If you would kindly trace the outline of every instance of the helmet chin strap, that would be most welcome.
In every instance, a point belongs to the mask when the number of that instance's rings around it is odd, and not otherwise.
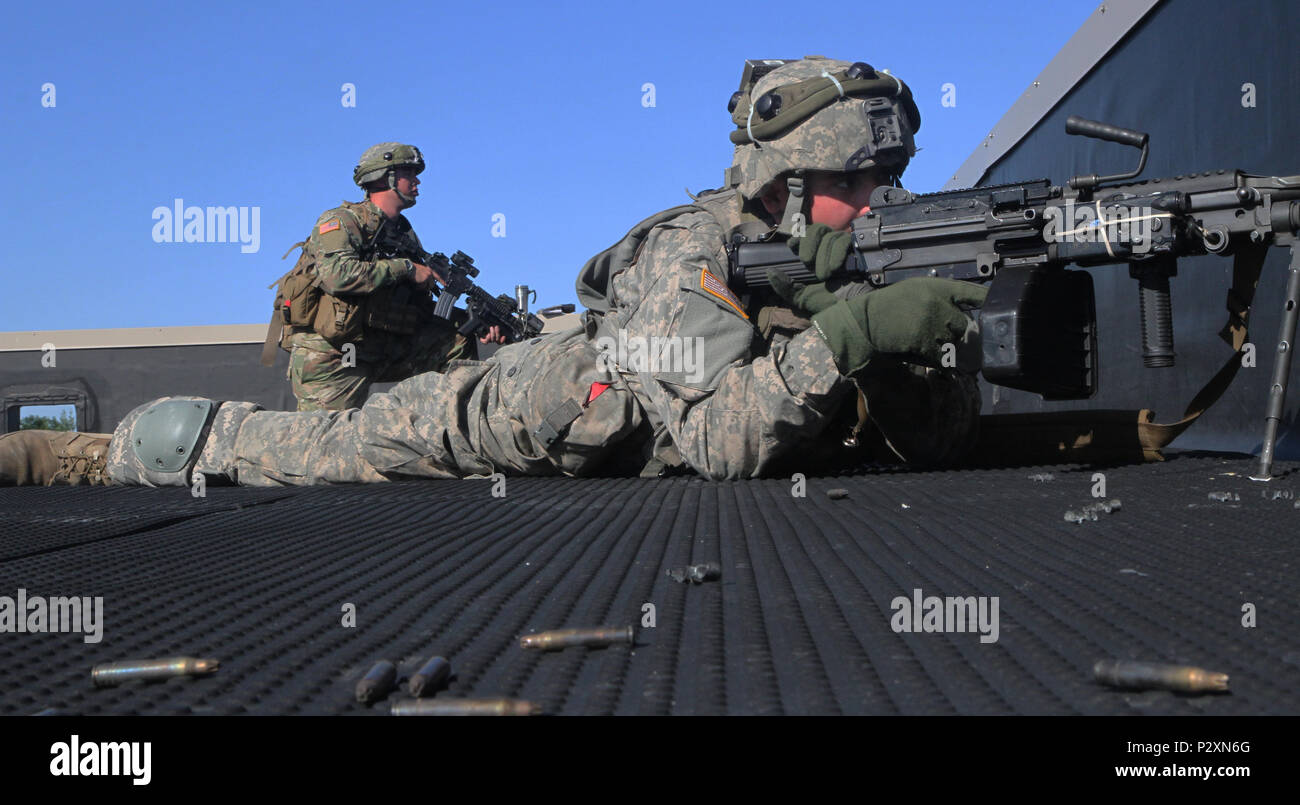
[[[395,192],[404,203],[406,208],[414,207],[417,202],[417,198],[400,191],[397,186],[397,179],[395,170],[390,169],[387,173],[387,183],[389,188]]]
[[[777,227],[777,232],[786,236],[792,236],[797,214],[802,216],[804,205],[804,181],[802,175],[796,174],[786,178],[788,196],[783,216]],[[807,225],[806,216],[803,216],[803,224]]]

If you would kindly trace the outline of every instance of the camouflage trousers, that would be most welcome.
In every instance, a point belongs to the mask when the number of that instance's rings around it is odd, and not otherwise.
[[[579,475],[596,471],[614,450],[632,448],[627,439],[643,424],[641,408],[628,386],[605,366],[582,329],[574,329],[503,347],[487,361],[453,361],[443,373],[421,373],[367,399],[362,407],[343,411],[269,412],[252,403],[222,402],[205,426],[197,462],[182,472],[164,473],[150,469],[132,447],[135,422],[160,399],[131,411],[116,429],[109,450],[108,475],[117,483],[159,486],[190,484],[192,471],[214,480],[253,486],[375,482],[404,477],[455,478],[498,472],[513,475]],[[592,399],[593,387],[605,389]]]
[[[361,343],[353,353],[345,354],[316,333],[304,332],[290,336],[291,353],[287,375],[301,411],[342,410],[360,407],[368,396],[372,383],[400,381],[418,374],[443,370],[450,361],[476,358],[476,343],[457,333],[455,324],[441,319],[434,319],[424,324],[411,336],[379,334],[371,344]]]
[[[194,473],[213,481],[258,486],[380,482],[404,477],[457,478],[499,472],[508,475],[592,475],[619,463],[622,467],[645,465],[655,441],[643,404],[626,380],[608,367],[581,328],[503,347],[487,361],[453,361],[443,373],[421,373],[367,399],[362,407],[344,411],[270,412],[248,402],[226,402],[215,406],[199,439],[197,460],[180,472],[164,473],[149,468],[151,462],[134,451],[136,422],[159,400],[133,409],[115,430],[109,450],[108,474],[115,483],[149,485],[190,485]],[[913,368],[882,373],[862,384],[872,418],[894,452],[911,463],[940,463],[960,454],[972,444],[978,428],[979,396],[973,378],[953,372]],[[817,471],[814,433],[791,457],[801,472]]]

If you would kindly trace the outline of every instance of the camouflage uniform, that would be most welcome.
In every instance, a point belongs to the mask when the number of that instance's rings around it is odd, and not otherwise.
[[[425,371],[441,371],[449,360],[474,358],[474,344],[456,332],[454,325],[433,316],[428,294],[410,283],[414,263],[424,263],[427,255],[404,215],[389,220],[370,200],[344,204],[321,215],[304,247],[316,266],[315,271],[322,291],[351,302],[366,301],[362,314],[368,318],[354,345],[354,359],[346,360],[343,352],[310,328],[295,328],[286,343],[291,351],[288,374],[300,411],[341,410],[362,405],[372,383],[400,380]],[[331,296],[324,296],[320,305],[333,305]]]
[[[859,398],[855,381],[842,375],[825,335],[787,311],[749,310],[726,286],[729,238],[752,223],[744,206],[762,185],[752,181],[649,218],[584,267],[578,281],[578,295],[588,309],[582,327],[503,347],[487,361],[452,361],[445,372],[419,374],[369,398],[360,409],[296,413],[263,411],[251,403],[224,403],[208,423],[194,472],[244,485],[376,482],[398,477],[456,478],[475,474],[552,475],[618,474],[681,465],[718,480],[800,471],[820,472],[861,453],[846,453],[837,417],[857,412]],[[861,371],[869,426],[855,433],[912,462],[941,462],[957,456],[974,442],[980,400],[972,377],[907,365],[886,355]],[[140,407],[119,424],[112,441],[107,472],[119,483],[188,484],[190,471],[163,473],[148,469],[131,447],[132,428],[147,406]],[[738,141],[737,164],[750,180],[766,169],[778,180],[781,163]],[[837,87],[848,82],[843,63],[795,64],[797,81],[827,69],[841,70]],[[849,104],[834,107],[843,128],[859,137],[877,135],[848,117]],[[901,96],[907,88],[889,76],[866,87]],[[832,159],[792,145],[787,159]],[[748,131],[754,121],[733,110]]]
[[[747,313],[716,278],[725,275],[725,228],[709,211],[687,211],[651,229],[636,262],[607,282],[609,309],[604,315],[589,313],[587,326],[504,347],[486,362],[456,361],[445,372],[420,374],[368,399],[361,408],[340,412],[267,412],[250,403],[225,403],[219,409],[196,469],[244,485],[373,482],[403,476],[450,478],[495,472],[518,475],[584,475],[641,468],[655,459],[671,466],[679,459],[708,478],[748,478],[792,468],[783,454],[805,452],[855,390],[853,382],[840,375],[826,346],[814,330],[762,339]],[[941,381],[948,375],[934,372],[935,381],[921,381],[890,409],[921,427],[938,448],[935,461],[973,435],[971,420],[978,412],[978,397],[952,391],[973,388],[973,383]],[[110,452],[109,475],[120,483],[189,483],[185,477],[157,477],[145,470],[129,446],[131,429],[144,405],[118,425]],[[621,339],[628,344],[652,343],[655,338],[701,339],[695,366],[654,364],[602,348]],[[561,438],[545,446],[547,419]],[[563,412],[570,401],[581,412],[570,423]],[[833,444],[844,434],[837,431],[826,435]],[[808,464],[801,468],[811,473],[825,467]]]

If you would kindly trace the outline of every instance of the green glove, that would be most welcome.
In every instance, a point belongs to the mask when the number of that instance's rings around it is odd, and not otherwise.
[[[816,314],[834,305],[841,300],[826,288],[824,283],[817,283],[807,286],[794,283],[785,273],[771,268],[766,274],[774,292],[793,307],[803,310],[811,314]]]
[[[836,231],[821,223],[808,227],[806,235],[798,238],[791,238],[788,242],[791,249],[796,252],[800,260],[813,269],[818,279],[824,282],[835,272],[843,267],[852,247],[853,241],[851,231]]]
[[[937,278],[913,278],[854,298],[843,300],[813,316],[814,324],[832,351],[838,368],[845,375],[861,370],[876,355],[888,355],[926,366],[940,367],[944,344],[959,342],[971,320],[959,306],[977,307],[983,304],[988,289],[971,283]]]

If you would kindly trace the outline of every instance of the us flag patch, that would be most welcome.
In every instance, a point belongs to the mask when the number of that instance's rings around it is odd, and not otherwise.
[[[706,269],[703,269],[700,281],[701,289],[719,299],[731,307],[745,319],[749,318],[743,309],[739,299],[733,294],[726,284]]]
[[[340,227],[340,221],[337,219],[332,219],[319,225],[319,232],[322,234],[336,230]]]

